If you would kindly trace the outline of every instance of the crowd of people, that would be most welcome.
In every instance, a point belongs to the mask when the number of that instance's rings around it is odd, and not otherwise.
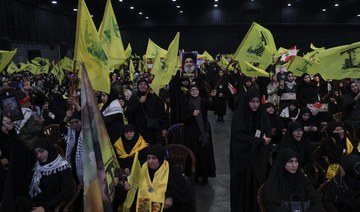
[[[184,145],[194,153],[196,160],[195,182],[207,184],[209,178],[216,176],[212,126],[208,119],[208,113],[213,112],[219,124],[223,123],[229,107],[232,111],[230,150],[230,193],[231,211],[260,211],[257,199],[258,191],[263,184],[263,200],[267,211],[290,211],[289,207],[298,202],[302,202],[303,211],[321,211],[322,206],[329,211],[356,211],[360,196],[360,144],[360,92],[358,80],[350,79],[326,81],[318,74],[312,76],[306,73],[297,77],[283,67],[269,71],[269,77],[247,77],[235,66],[231,72],[220,67],[213,61],[197,66],[196,54],[190,52],[182,55],[183,66],[157,96],[151,89],[151,81],[153,77],[150,72],[137,72],[131,82],[128,67],[121,65],[122,71],[116,69],[110,76],[111,88],[109,93],[94,92],[103,121],[123,174],[115,176],[115,195],[113,199],[113,211],[169,211],[191,211],[191,188],[187,179],[166,157],[165,147],[168,141],[168,127],[178,123],[184,123]],[[53,74],[32,75],[28,72],[12,75],[2,75],[0,95],[4,97],[12,95],[17,97],[24,119],[13,121],[11,115],[2,113],[2,122],[0,134],[0,191],[2,195],[1,211],[51,211],[62,201],[70,199],[74,189],[83,184],[83,144],[80,97],[81,91],[72,89],[79,80],[69,72],[65,71],[64,78],[60,83]],[[44,133],[44,127],[57,123],[62,139],[56,149]],[[328,179],[331,184],[322,197],[318,196],[315,189]],[[326,172],[324,179],[319,177],[317,164],[321,158]],[[81,191],[73,210],[81,211],[83,207]],[[132,169],[136,162],[141,165],[140,176],[132,176]],[[139,178],[139,185],[135,186],[132,179]],[[319,147],[319,158],[312,153]],[[233,86],[237,92],[230,91],[229,85]]]

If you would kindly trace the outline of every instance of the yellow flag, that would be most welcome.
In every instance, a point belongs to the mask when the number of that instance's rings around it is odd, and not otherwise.
[[[150,85],[153,91],[158,95],[159,95],[159,90],[163,87],[168,83],[167,78],[167,74],[165,69],[164,71],[165,66],[163,62],[160,61],[160,56],[158,53],[158,55],[155,59],[152,69],[152,72],[150,73],[154,74],[154,78]]]
[[[38,70],[38,74],[43,73],[48,73],[50,67],[50,63],[49,59],[46,58],[36,57],[35,58],[31,60],[31,64],[32,63],[38,66],[39,67]]]
[[[131,44],[129,43],[125,51],[125,57],[128,58],[131,56],[132,50]]]
[[[28,71],[34,75],[39,74],[39,67],[36,65],[28,62],[26,63],[20,63],[20,71]]]
[[[321,51],[325,50],[325,47],[318,48],[316,47],[311,43],[310,48],[315,51],[313,51],[309,52],[303,56],[303,58],[313,61],[317,63],[319,63],[320,62],[318,56]]]
[[[312,42],[310,45],[310,48],[315,51],[320,51],[318,52],[325,50],[325,47],[321,47],[319,48],[314,46]]]
[[[113,9],[112,5],[110,0],[107,0],[107,1],[102,22],[101,23],[99,30],[99,35],[101,44],[103,48],[108,59],[109,64],[117,66],[123,63],[126,59],[125,54],[123,43],[122,41],[120,32],[115,15]]]
[[[170,44],[168,48],[167,54],[166,54],[165,58],[166,66],[165,70],[166,72],[169,76],[169,83],[171,75],[175,74],[177,70],[177,66],[176,68],[178,58],[179,42],[180,37],[180,33],[178,31],[176,35],[176,36]],[[161,55],[160,56],[161,58]]]
[[[62,83],[62,81],[64,77],[64,74],[61,68],[59,63],[55,64],[51,71],[51,73],[58,79],[60,86]]]
[[[129,64],[129,68],[130,80],[133,81],[134,79],[134,77],[135,71],[132,59],[131,58]]]
[[[239,63],[241,70],[241,72],[245,75],[249,77],[258,76],[269,77],[269,73],[268,73],[264,70],[260,68],[254,66],[248,62],[241,62]]]
[[[131,174],[129,177],[129,183],[131,186],[131,188],[127,193],[126,199],[123,205],[123,212],[129,212],[135,198],[136,193],[139,186],[140,178],[141,167],[140,163],[138,159],[138,152],[137,152],[134,157],[134,158],[131,170]]]
[[[8,67],[7,69],[7,73],[10,74],[15,73],[20,71],[20,70],[13,61],[12,61]]]
[[[99,38],[97,31],[84,0],[79,0],[77,16],[77,25],[76,30],[75,45],[74,60],[84,63],[86,67],[92,86],[94,90],[101,91],[106,93],[110,93],[110,81],[108,73],[109,73],[109,66],[107,58],[103,49],[100,43]]]
[[[152,58],[152,59],[156,58],[157,55],[160,54],[160,58],[164,58],[166,56],[167,52],[167,51],[159,46],[150,39],[149,38],[147,48],[145,56],[146,59]]]
[[[288,71],[292,71],[295,76],[300,76],[305,73],[311,74],[315,74],[319,72],[319,64],[315,62],[299,56],[295,56],[291,61],[288,67]]]
[[[269,30],[254,22],[253,23],[249,30],[240,44],[234,55],[234,60],[241,62],[258,62],[266,68],[272,63],[272,59],[273,55],[277,52],[274,40],[272,35]]]
[[[0,72],[7,66],[15,54],[16,54],[17,50],[16,48],[15,50],[11,51],[6,51],[0,50]]]
[[[201,59],[209,61],[213,61],[214,60],[212,56],[206,51],[205,50],[203,54],[198,54],[198,58]]]
[[[59,61],[59,64],[62,69],[66,70],[71,72],[73,68],[73,62],[70,58],[66,57],[65,57]]]
[[[358,42],[348,45],[340,46],[328,49],[320,52],[318,57],[320,61],[320,73],[322,77],[326,80],[333,79],[340,80],[346,78],[354,78],[352,79],[360,78],[360,42]]]

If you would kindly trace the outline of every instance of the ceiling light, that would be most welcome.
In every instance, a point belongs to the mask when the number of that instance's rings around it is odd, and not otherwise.
[[[139,15],[142,15],[144,13],[140,12],[139,11]]]
[[[123,0],[119,0],[119,2],[123,2]]]
[[[174,2],[176,2],[176,0],[171,0]]]
[[[287,6],[290,7],[291,7],[291,3],[288,3]]]
[[[54,4],[57,4],[57,1],[53,1],[50,3]]]
[[[327,12],[326,11],[325,7],[324,9],[322,9],[323,12]]]
[[[340,5],[337,3],[333,6],[338,7]]]
[[[360,14],[357,14],[357,17],[360,17]]]
[[[180,6],[178,5],[175,7],[180,8]]]
[[[183,13],[182,9],[180,12],[179,10],[179,13]]]
[[[132,6],[129,8],[132,10],[135,8]]]
[[[94,15],[90,15],[91,19],[93,16]]]
[[[147,17],[146,15],[145,19],[149,19],[148,15]]]
[[[213,0],[216,2],[218,2],[218,0]]]
[[[218,5],[216,4],[214,4],[214,7],[218,7]]]
[[[77,11],[77,8],[74,8],[73,11]]]
[[[253,2],[254,2],[254,0],[250,0]]]

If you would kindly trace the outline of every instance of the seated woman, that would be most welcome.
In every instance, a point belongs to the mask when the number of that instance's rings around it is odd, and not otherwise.
[[[304,132],[304,136],[311,142],[318,142],[320,141],[319,138],[318,128],[317,127],[312,119],[311,114],[311,110],[306,106],[305,106],[300,109],[300,114],[298,118],[297,117],[297,121],[303,125]]]
[[[267,102],[264,106],[266,113],[269,117],[271,126],[271,144],[275,145],[278,144],[286,130],[285,125],[284,127],[283,123],[280,118],[277,114],[275,107],[273,103]]]
[[[279,115],[281,118],[284,124],[284,126],[286,126],[292,121],[296,121],[300,113],[300,109],[298,108],[298,104],[296,100],[293,100],[289,102],[289,105],[282,110],[281,111]]]
[[[147,157],[147,162],[144,163],[140,171],[139,185],[137,189],[137,195],[136,200],[133,205],[136,205],[137,211],[162,211],[166,209],[166,211],[176,211],[180,212],[187,211],[191,211],[191,190],[190,185],[179,170],[175,167],[171,167],[165,157],[165,148],[160,144],[156,144],[148,148]]]
[[[330,185],[325,188],[322,201],[324,208],[329,212],[352,212],[359,211],[360,205],[360,155],[351,154],[347,155],[340,159],[340,172],[330,181]]]
[[[319,197],[318,197],[314,188],[307,178],[301,171],[299,167],[298,155],[292,148],[283,148],[271,169],[269,176],[264,185],[263,198],[265,207],[267,212],[280,212],[295,211],[290,209],[289,205],[291,201],[302,201],[304,209],[300,211],[313,212],[317,212],[321,211],[321,202]]]
[[[326,178],[329,179],[333,178],[337,172],[339,168],[339,163],[340,159],[346,155],[353,153],[354,149],[352,144],[345,134],[344,127],[339,122],[333,121],[335,122],[329,122],[327,126],[327,136],[322,140],[321,147],[321,156],[325,158],[326,163],[329,164],[326,174]]]
[[[63,200],[70,199],[74,191],[75,187],[74,181],[72,177],[71,167],[67,160],[61,157],[56,151],[52,144],[46,138],[40,138],[35,143],[33,149],[37,160],[34,169],[33,177],[29,189],[29,193],[25,196],[18,197],[18,211],[23,211],[42,212],[52,210]]]

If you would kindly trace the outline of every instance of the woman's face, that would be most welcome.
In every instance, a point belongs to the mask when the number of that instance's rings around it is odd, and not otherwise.
[[[303,134],[303,129],[299,128],[295,130],[292,132],[292,134],[293,138],[297,141],[301,141]]]
[[[128,140],[132,140],[134,136],[135,132],[133,131],[126,131],[128,132],[124,132],[124,137]]]
[[[199,89],[196,87],[192,87],[190,90],[190,95],[193,97],[198,97],[199,95]]]
[[[149,154],[148,156],[147,154],[147,157],[148,167],[153,170],[157,170],[159,168],[160,164],[158,158],[154,155]]]
[[[310,113],[306,113],[302,114],[302,117],[304,121],[305,121],[309,120],[310,116]]]
[[[292,111],[294,111],[296,109],[296,105],[290,104],[289,106],[289,110]]]
[[[338,136],[342,139],[343,139],[345,135],[343,127],[339,126],[335,128],[333,133],[336,133],[340,135]]]
[[[266,112],[269,114],[274,114],[274,110],[275,111],[273,107],[271,106],[267,108],[266,107]]]
[[[259,107],[260,103],[260,99],[258,97],[254,97],[254,98],[250,100],[249,105],[250,109],[253,111],[257,111],[257,110]]]
[[[48,159],[48,151],[44,149],[40,148],[35,148],[34,151],[37,161],[38,160],[43,163],[45,163]]]
[[[350,87],[352,92],[356,94],[356,93],[360,92],[359,91],[357,83],[353,83],[355,82],[351,83]]]
[[[124,108],[125,106],[125,101],[122,99],[120,99],[119,102],[121,107]]]
[[[304,77],[304,81],[305,83],[309,83],[310,81],[310,75],[305,75]]]
[[[102,103],[106,104],[105,103],[108,101],[108,95],[104,93],[101,93],[101,99]]]
[[[295,174],[297,170],[299,165],[298,160],[296,157],[291,158],[290,161],[289,159],[285,165],[285,169],[289,172],[293,174]]]
[[[141,92],[147,92],[148,86],[149,85],[145,82],[140,82],[138,86],[138,90]]]

